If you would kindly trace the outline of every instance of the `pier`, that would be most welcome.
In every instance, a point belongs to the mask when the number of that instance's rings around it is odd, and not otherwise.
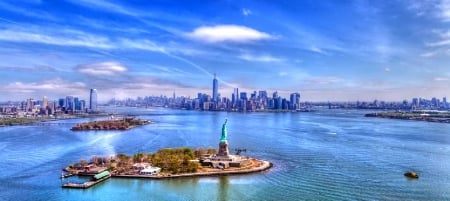
[[[70,183],[72,182],[65,183],[61,186],[64,188],[70,188],[85,189],[89,188],[110,178],[111,178],[111,175],[108,170],[98,174],[94,176],[93,177],[91,181],[89,181],[82,183]]]

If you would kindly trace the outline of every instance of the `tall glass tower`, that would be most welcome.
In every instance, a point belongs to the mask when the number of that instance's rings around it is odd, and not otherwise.
[[[89,106],[90,111],[97,111],[97,90],[95,89],[90,89],[90,93]]]
[[[218,80],[216,78],[216,74],[214,74],[213,85],[213,94],[212,99],[213,97],[213,102],[218,102]]]

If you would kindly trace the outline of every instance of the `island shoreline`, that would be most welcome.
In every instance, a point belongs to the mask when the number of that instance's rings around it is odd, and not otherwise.
[[[227,176],[232,175],[237,175],[254,173],[261,172],[268,170],[274,166],[271,162],[262,160],[257,160],[263,163],[261,166],[249,169],[235,170],[223,170],[211,172],[207,172],[185,173],[181,174],[159,175],[112,175],[111,177],[115,178],[134,179],[149,179],[156,180],[171,179],[186,178],[209,177]]]

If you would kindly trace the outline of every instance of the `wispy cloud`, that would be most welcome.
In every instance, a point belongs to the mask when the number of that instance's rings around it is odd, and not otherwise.
[[[85,7],[105,12],[120,14],[131,17],[139,22],[152,27],[157,28],[166,32],[176,35],[182,35],[183,33],[179,29],[156,22],[162,19],[169,21],[181,22],[187,24],[185,23],[191,22],[191,19],[185,18],[181,18],[178,16],[165,13],[158,12],[154,13],[148,10],[143,10],[125,6],[114,2],[90,0],[69,0],[73,3]]]
[[[93,48],[103,48],[107,49],[112,48],[108,39],[104,37],[89,34],[79,31],[72,31],[68,30],[58,31],[54,33],[42,33],[30,31],[14,30],[10,30],[6,29],[4,30],[0,30],[0,40],[5,41],[14,42],[18,42],[39,43],[52,45],[65,46],[79,46]]]
[[[171,66],[161,65],[150,64],[149,67],[144,70],[137,72],[130,72],[130,74],[137,75],[145,75],[157,77],[172,78],[179,79],[177,78],[190,79],[194,77],[201,76],[203,76],[195,73],[191,73],[183,70],[179,68]]]
[[[252,13],[253,12],[249,9],[243,8],[242,11],[242,15],[247,16],[251,15]]]
[[[47,12],[38,10],[33,10],[33,12],[30,12],[30,10],[11,4],[4,1],[0,1],[0,10],[5,10],[16,13],[20,15],[40,19],[52,21],[60,21],[59,19],[53,16]]]
[[[441,17],[443,21],[450,21],[450,0],[441,0],[437,7],[440,12],[437,13],[439,13],[439,17]]]
[[[295,40],[287,40],[289,41],[288,45],[297,48],[304,50],[326,55],[332,52],[348,52],[348,49],[344,48],[344,44],[343,44],[341,40],[337,40],[329,36],[298,23],[299,22],[292,21],[286,22],[282,24],[287,30],[285,34],[292,34],[287,36],[287,37],[291,38],[295,38]],[[346,46],[351,44],[345,44]]]
[[[49,66],[41,66],[29,67],[11,66],[0,66],[0,71],[7,71],[24,72],[54,72],[58,71],[54,68]]]
[[[313,47],[310,47],[310,51],[326,55],[327,53],[323,50],[322,49],[315,46],[311,46]]]
[[[436,47],[450,45],[450,39],[446,39],[439,41],[430,43],[426,43],[426,45],[432,47]]]
[[[190,55],[211,54],[206,52],[176,43],[170,43],[162,45],[150,40],[141,38],[133,39],[118,37],[112,39],[107,36],[101,35],[97,35],[77,30],[64,28],[57,26],[49,27],[44,29],[40,29],[32,25],[22,24],[17,24],[23,27],[30,27],[26,30],[15,25],[7,27],[0,31],[0,41],[3,41],[19,43],[36,43],[60,46],[84,47],[93,50],[97,49],[99,52],[101,49],[106,50],[116,49],[141,50],[163,53],[170,53],[177,54]]]
[[[186,34],[187,37],[197,40],[211,43],[226,42],[245,42],[262,40],[267,39],[271,39],[274,37],[269,34],[245,26],[233,25],[218,25],[216,26],[205,26],[199,27],[191,32]]]
[[[0,88],[0,91],[10,94],[9,93],[15,94],[13,93],[36,93],[40,95],[44,94],[48,94],[57,92],[58,93],[67,94],[78,93],[82,89],[86,88],[86,84],[82,82],[67,82],[60,78],[54,78],[56,79],[41,81],[43,82],[15,82],[7,84],[4,88]],[[40,96],[35,96],[38,97]]]
[[[99,63],[94,63],[78,65],[76,68],[77,71],[83,74],[94,76],[116,76],[127,71],[127,68],[122,64],[115,62],[103,62]]]
[[[415,12],[416,16],[420,16],[437,18],[443,21],[444,22],[450,21],[450,0],[428,0],[426,1],[406,1],[407,3],[407,9],[408,9]]]
[[[121,13],[122,14],[132,16],[137,16],[141,13],[136,10],[124,7],[120,5],[116,4],[107,1],[99,0],[101,1],[93,0],[70,0],[71,3],[77,4],[81,6],[88,7],[99,10],[107,12]]]
[[[122,39],[118,42],[120,43],[122,47],[127,48],[134,49],[138,49],[156,52],[166,52],[165,48],[156,44],[155,42],[148,40],[144,39],[134,40],[126,39]]]
[[[341,81],[341,79],[337,77],[331,76],[327,76],[323,77],[312,77],[304,79],[304,82],[311,84],[319,84],[323,85],[334,84]]]
[[[437,81],[447,81],[450,79],[446,77],[436,77],[432,80]]]
[[[437,30],[432,30],[432,33],[435,34],[437,39],[436,38],[434,42],[426,42],[425,45],[426,46],[434,49],[424,53],[420,55],[421,57],[430,58],[439,55],[445,54],[445,52],[450,46],[450,30],[435,29]]]
[[[437,2],[433,1],[406,1],[406,8],[414,12],[416,16],[423,16],[428,14],[434,10],[436,6],[435,3]]]
[[[283,59],[271,56],[272,55],[257,55],[243,54],[239,56],[240,59],[248,61],[257,62],[279,62],[283,61]]]
[[[435,56],[439,54],[440,51],[437,50],[437,51],[426,52],[419,55],[422,57],[426,58],[430,58]]]

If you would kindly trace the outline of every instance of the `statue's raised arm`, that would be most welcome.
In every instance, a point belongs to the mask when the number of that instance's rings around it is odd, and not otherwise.
[[[222,133],[220,141],[222,142],[226,142],[227,140],[227,130],[226,126],[227,122],[227,119],[225,119],[225,121],[222,127]]]

